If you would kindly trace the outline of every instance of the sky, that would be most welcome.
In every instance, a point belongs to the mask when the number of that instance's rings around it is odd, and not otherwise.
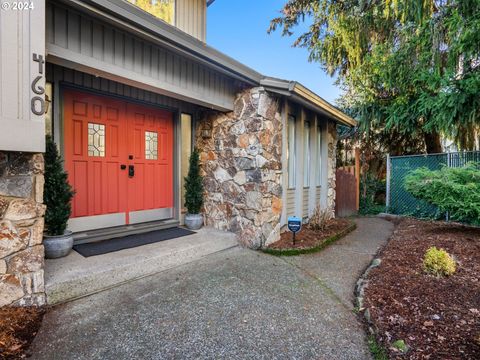
[[[279,11],[287,0],[217,0],[208,8],[207,17],[207,44],[261,73],[265,75],[290,80],[298,81],[328,101],[332,103],[338,98],[340,91],[334,84],[334,79],[330,77],[320,68],[319,64],[308,62],[308,50],[301,48],[295,48],[291,46],[296,37],[282,37],[280,31],[267,35],[270,20],[278,16]]]

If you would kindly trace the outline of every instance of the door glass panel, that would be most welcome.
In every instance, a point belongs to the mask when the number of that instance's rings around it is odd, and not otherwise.
[[[145,159],[150,160],[157,160],[158,158],[158,137],[157,132],[153,132],[147,131],[145,133]]]
[[[88,155],[96,157],[105,157],[105,125],[102,124],[88,123]]]

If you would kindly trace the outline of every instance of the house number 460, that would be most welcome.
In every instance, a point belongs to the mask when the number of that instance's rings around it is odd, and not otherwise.
[[[36,96],[31,97],[31,110],[33,114],[38,115],[43,115],[45,112],[45,101],[42,95],[45,93],[45,88],[38,83],[43,79],[44,67],[45,62],[43,56],[35,53],[33,55],[33,61],[38,63],[38,71],[39,75],[34,78],[31,84],[31,89]]]

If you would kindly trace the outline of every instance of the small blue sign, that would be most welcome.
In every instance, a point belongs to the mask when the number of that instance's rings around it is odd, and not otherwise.
[[[294,233],[296,233],[301,230],[302,222],[301,218],[293,216],[292,217],[288,217],[288,221],[287,225],[289,230]]]

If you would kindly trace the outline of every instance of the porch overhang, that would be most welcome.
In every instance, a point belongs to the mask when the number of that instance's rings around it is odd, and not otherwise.
[[[321,114],[343,125],[351,127],[357,126],[357,121],[352,118],[335,107],[315,93],[298,82],[266,77],[260,81],[260,84],[268,91],[279,94],[290,99],[295,102],[313,111]]]

